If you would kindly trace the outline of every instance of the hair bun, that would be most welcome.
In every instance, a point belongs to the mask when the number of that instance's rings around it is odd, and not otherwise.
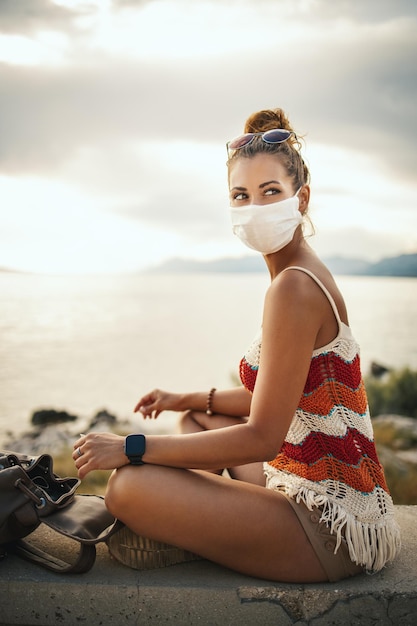
[[[244,131],[246,133],[251,132],[255,133],[262,132],[275,128],[279,128],[292,131],[293,130],[285,113],[282,109],[278,108],[276,109],[262,110],[251,115],[246,121]]]

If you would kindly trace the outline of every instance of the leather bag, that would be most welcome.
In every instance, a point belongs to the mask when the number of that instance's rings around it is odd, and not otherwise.
[[[9,552],[15,553],[52,571],[60,573],[82,573],[88,571],[93,566],[96,556],[96,544],[107,539],[124,525],[113,517],[106,508],[102,497],[95,495],[76,495],[76,490],[80,483],[78,478],[61,478],[53,473],[53,458],[48,454],[32,457],[17,453],[0,451],[0,557],[4,557]],[[34,545],[32,540],[28,541],[24,539],[33,533],[43,523],[51,530],[54,537],[65,536],[75,541],[78,551],[75,562],[69,563]]]

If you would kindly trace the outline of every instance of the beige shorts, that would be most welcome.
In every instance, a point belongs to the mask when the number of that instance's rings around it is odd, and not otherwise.
[[[310,511],[306,505],[302,502],[298,503],[280,490],[279,492],[286,498],[297,516],[314,550],[316,555],[327,575],[330,582],[335,582],[362,573],[364,568],[355,564],[350,558],[348,547],[346,541],[343,537],[340,545],[336,554],[334,554],[336,543],[336,536],[331,533],[325,522],[320,522],[321,513],[321,509],[315,507]]]

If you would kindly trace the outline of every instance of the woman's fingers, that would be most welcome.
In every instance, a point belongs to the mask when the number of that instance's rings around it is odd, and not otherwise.
[[[163,407],[163,401],[167,394],[157,389],[156,389],[151,392],[140,399],[135,407],[134,412],[141,412],[144,418],[150,418],[156,419],[165,407]]]
[[[79,477],[83,479],[91,470],[109,470],[117,468],[128,463],[128,459],[124,453],[124,437],[111,433],[91,433],[90,435],[84,436],[75,442],[72,457],[77,468]]]

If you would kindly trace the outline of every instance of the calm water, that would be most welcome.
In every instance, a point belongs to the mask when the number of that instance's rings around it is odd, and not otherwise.
[[[17,433],[27,430],[32,411],[38,408],[53,408],[68,411],[89,419],[102,407],[122,418],[131,417],[136,400],[144,393],[157,386],[171,390],[186,391],[230,386],[241,356],[260,324],[263,296],[268,283],[267,274],[232,274],[168,276],[68,277],[34,276],[15,274],[0,274],[1,311],[0,316],[0,443],[8,430]],[[361,344],[363,372],[367,371],[372,360],[394,367],[410,366],[417,369],[417,335],[414,328],[417,315],[417,280],[397,278],[338,277],[337,281],[347,302],[352,330]],[[174,417],[168,413],[166,421]]]

